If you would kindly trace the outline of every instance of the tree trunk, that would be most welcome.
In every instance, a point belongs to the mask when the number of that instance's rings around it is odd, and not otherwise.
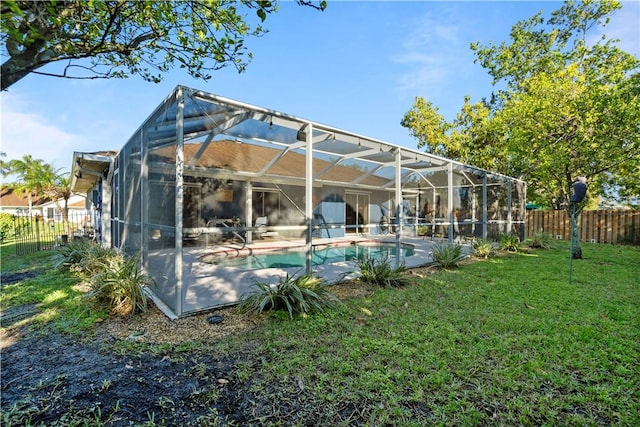
[[[10,47],[11,43],[7,41],[6,47],[9,53],[8,58],[0,67],[0,76],[1,90],[4,91],[33,71],[50,62],[52,58],[52,52],[41,52],[45,45],[45,39],[37,40],[28,45],[24,50],[18,51],[14,48]]]
[[[12,85],[29,74],[32,70],[25,69],[21,69],[10,59],[3,63],[0,69],[0,74],[1,90],[4,91],[8,89]]]

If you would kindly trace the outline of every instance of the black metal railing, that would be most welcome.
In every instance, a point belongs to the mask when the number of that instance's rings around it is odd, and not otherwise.
[[[46,219],[39,215],[15,215],[13,218],[13,229],[11,233],[15,241],[16,255],[23,255],[66,245],[71,239],[84,238],[93,239],[95,235],[95,229],[89,215],[79,212],[70,212],[66,221],[61,218],[51,219]]]

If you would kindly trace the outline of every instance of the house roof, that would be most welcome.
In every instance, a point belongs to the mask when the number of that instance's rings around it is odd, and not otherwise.
[[[79,193],[85,193],[91,189],[100,177],[105,177],[108,171],[113,159],[118,153],[117,151],[98,151],[89,153],[74,152],[71,174],[71,191]]]
[[[0,206],[4,208],[28,208],[28,197],[17,194],[13,189],[6,187],[0,191]],[[77,195],[72,196],[68,205],[69,208],[84,209],[85,207],[85,196]],[[48,198],[42,198],[34,197],[32,201],[32,207],[37,208],[48,207],[45,205],[54,204],[54,201]]]
[[[73,202],[71,202],[68,204],[68,208],[82,209],[86,207],[86,200],[84,197],[81,199],[79,199]]]
[[[5,187],[0,190],[0,206],[5,207],[22,207],[27,208],[29,205],[28,197],[25,195],[20,195],[11,188]],[[34,207],[45,203],[49,200],[45,198],[39,198],[35,196],[32,199],[32,207]]]
[[[283,155],[269,168],[270,163],[280,155],[283,151],[274,148],[228,140],[212,141],[201,151],[204,143],[185,143],[184,148],[184,163],[193,167],[218,170],[229,170],[260,177],[263,173],[267,176],[293,178],[304,180],[305,174],[305,154],[289,151]],[[328,182],[348,184],[361,177],[364,173],[355,167],[336,165],[314,181]],[[150,154],[150,161],[175,164],[176,154],[176,147],[172,145],[152,150]],[[387,179],[373,175],[363,179],[359,184],[371,186],[381,186],[389,183]],[[313,172],[319,172],[330,166],[331,162],[318,158],[313,158]]]

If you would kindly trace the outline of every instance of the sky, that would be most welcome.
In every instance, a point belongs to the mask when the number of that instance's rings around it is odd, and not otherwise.
[[[475,57],[469,46],[473,42],[500,44],[509,41],[509,32],[514,24],[541,11],[546,17],[561,6],[560,2],[496,1],[492,2],[380,1],[328,1],[328,9],[321,12],[289,2],[282,2],[278,13],[268,16],[264,25],[270,32],[259,38],[250,38],[244,43],[255,57],[242,75],[232,68],[215,71],[210,81],[194,80],[180,68],[167,73],[160,84],[149,83],[136,76],[125,79],[91,80],[71,80],[31,74],[0,94],[1,150],[11,160],[29,154],[66,171],[70,170],[73,151],[90,152],[104,150],[119,150],[140,125],[177,85],[183,85],[258,106],[271,109],[413,149],[417,149],[417,143],[399,123],[418,95],[432,102],[448,120],[452,120],[460,109],[466,94],[474,102],[489,96],[494,89],[487,71],[474,62]],[[610,38],[620,39],[619,48],[640,57],[640,0],[626,1],[602,32]],[[248,11],[253,20],[256,11]]]

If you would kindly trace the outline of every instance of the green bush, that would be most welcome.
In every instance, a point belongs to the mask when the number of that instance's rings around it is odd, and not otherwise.
[[[14,226],[14,215],[7,213],[0,213],[0,242],[4,242],[11,239],[15,233]]]
[[[57,253],[56,267],[60,269],[74,272],[85,278],[89,279],[96,274],[108,263],[108,259],[116,255],[116,250],[104,247],[97,243],[84,239],[74,239],[64,246],[58,248]]]
[[[462,253],[462,246],[457,244],[435,244],[432,253],[433,262],[432,265],[436,267],[445,269],[454,268],[458,268],[459,262],[468,257]]]
[[[474,250],[474,256],[481,258],[489,258],[495,254],[495,249],[491,241],[484,239],[475,239],[472,243],[472,247]]]
[[[147,298],[144,288],[153,284],[153,279],[147,275],[142,273],[138,266],[138,257],[128,257],[123,254],[112,251],[110,255],[102,258],[101,266],[89,282],[91,289],[89,296],[95,299],[98,305],[107,307],[112,315],[126,315],[147,310]]]
[[[114,249],[103,247],[97,243],[82,239],[77,239],[58,249],[56,268],[74,272],[86,280],[90,288],[88,295],[102,308],[107,308],[113,315],[125,315],[137,312],[143,312],[147,310],[147,299],[144,289],[153,284],[152,278],[141,272],[137,257],[128,257]]]
[[[528,240],[528,246],[532,248],[537,248],[548,249],[553,246],[553,239],[549,233],[541,232],[535,232]]]
[[[502,233],[499,238],[499,249],[509,252],[517,252],[520,248],[520,238],[516,235],[512,233]]]
[[[412,279],[405,274],[405,266],[401,265],[396,268],[392,267],[387,258],[376,258],[366,256],[358,259],[357,266],[359,268],[357,280],[382,287],[400,287],[412,283]]]
[[[337,306],[340,302],[335,295],[329,291],[324,280],[308,274],[297,276],[288,275],[281,277],[278,283],[274,286],[267,283],[259,282],[255,283],[257,291],[242,296],[238,309],[242,312],[260,314],[267,311],[285,310],[291,319],[296,314],[308,314]]]

